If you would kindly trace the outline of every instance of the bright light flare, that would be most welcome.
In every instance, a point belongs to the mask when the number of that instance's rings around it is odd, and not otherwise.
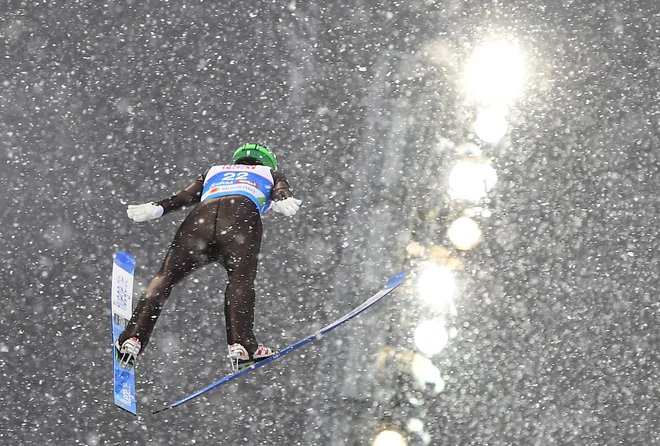
[[[445,348],[449,340],[449,335],[444,323],[437,319],[432,319],[423,322],[418,325],[414,331],[414,342],[416,347],[420,352],[429,357],[436,355]]]
[[[508,123],[506,115],[506,110],[501,107],[488,107],[480,110],[474,123],[474,130],[476,135],[483,141],[490,144],[496,144],[506,135],[508,128]]]
[[[429,306],[440,309],[446,308],[452,301],[456,291],[456,282],[453,272],[448,268],[433,262],[425,262],[421,267],[417,280],[417,289],[420,299]]]
[[[526,71],[525,57],[518,44],[509,39],[501,38],[494,38],[478,44],[466,64],[463,79],[464,86],[468,94],[479,103],[491,105],[505,105],[513,101],[520,93]]]
[[[482,239],[482,232],[477,223],[472,219],[468,217],[461,217],[452,222],[447,231],[448,237],[454,246],[459,250],[466,251],[474,248]]]
[[[497,173],[488,160],[467,159],[459,162],[454,166],[450,172],[448,180],[449,186],[448,193],[451,199],[456,200],[463,200],[478,204],[494,186],[497,182]]]
[[[407,446],[407,442],[403,436],[399,432],[392,430],[383,430],[375,437],[372,443],[372,446]]]

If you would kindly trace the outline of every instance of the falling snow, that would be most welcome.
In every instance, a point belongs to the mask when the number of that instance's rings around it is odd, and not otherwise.
[[[656,0],[583,2],[474,1],[360,1],[308,2],[177,0],[41,1],[5,0],[0,28],[3,49],[0,70],[0,197],[3,305],[0,327],[0,445],[153,445],[168,444],[331,445],[660,444],[660,386],[658,194],[660,187],[660,5]],[[280,348],[309,335],[356,306],[399,270],[408,273],[406,284],[356,320],[303,349],[180,408],[154,416],[150,412],[226,374],[223,302],[226,278],[221,267],[203,268],[174,290],[138,368],[138,418],[112,405],[109,292],[113,252],[126,249],[137,257],[136,299],[157,269],[185,211],[137,225],[126,217],[126,205],[165,198],[188,184],[212,164],[228,162],[234,148],[247,141],[268,143],[304,205],[293,218],[267,213],[257,288],[257,336]]]

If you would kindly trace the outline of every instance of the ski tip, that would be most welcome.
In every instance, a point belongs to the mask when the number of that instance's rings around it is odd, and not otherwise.
[[[404,272],[400,272],[389,279],[386,285],[389,288],[393,288],[401,284],[405,278],[405,274]]]
[[[119,404],[115,402],[116,407],[117,407],[130,414],[137,417],[137,407],[123,404]]]
[[[135,268],[136,263],[135,259],[133,255],[127,252],[123,251],[119,251],[114,254],[114,258],[115,262],[125,268],[123,269],[131,270]]]

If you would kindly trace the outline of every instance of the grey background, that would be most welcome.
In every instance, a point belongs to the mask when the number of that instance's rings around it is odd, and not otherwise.
[[[624,2],[342,1],[326,3],[209,1],[4,1],[0,18],[0,173],[0,249],[3,256],[0,323],[0,444],[141,444],[368,445],[383,422],[405,421],[413,412],[422,418],[431,444],[660,444],[658,372],[658,162],[660,7],[657,1]],[[536,62],[530,85],[516,109],[505,145],[483,148],[495,160],[499,181],[489,200],[494,216],[481,222],[485,240],[473,251],[461,255],[464,266],[453,326],[457,334],[434,360],[447,384],[440,394],[421,394],[422,406],[409,405],[410,386],[395,379],[388,369],[375,371],[374,359],[383,346],[411,349],[410,328],[418,316],[409,284],[349,326],[287,358],[174,411],[155,416],[150,412],[227,373],[222,305],[225,276],[220,268],[207,267],[175,290],[138,369],[139,418],[115,409],[111,400],[109,297],[112,252],[129,249],[137,257],[136,298],[155,271],[184,213],[137,225],[125,217],[125,205],[163,198],[186,185],[212,163],[226,162],[235,147],[246,141],[263,141],[273,148],[304,206],[294,218],[268,213],[258,285],[257,333],[262,341],[281,347],[309,334],[360,303],[398,270],[412,271],[404,250],[409,241],[443,244],[449,216],[441,189],[453,157],[451,149],[435,151],[438,141],[474,141],[453,80],[470,47],[490,29],[515,35]],[[408,444],[424,444],[411,433]],[[445,48],[440,57],[430,48]]]

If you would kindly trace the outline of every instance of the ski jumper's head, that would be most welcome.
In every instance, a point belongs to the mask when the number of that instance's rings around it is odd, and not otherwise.
[[[249,143],[241,146],[236,150],[232,158],[232,164],[242,164],[253,165],[257,164],[269,167],[273,170],[277,170],[277,159],[267,146],[260,144]]]

